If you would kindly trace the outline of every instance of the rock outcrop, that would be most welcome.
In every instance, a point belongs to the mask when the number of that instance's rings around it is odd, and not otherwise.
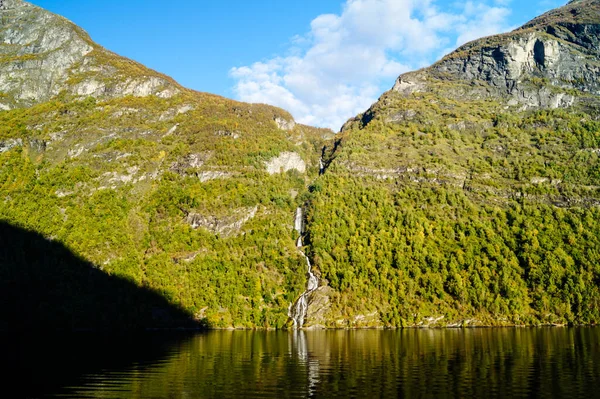
[[[600,2],[596,0],[572,1],[564,7],[548,12],[512,32],[480,39],[464,45],[429,68],[400,75],[391,91],[407,96],[427,92],[440,92],[445,96],[459,100],[468,99],[494,99],[503,98],[507,104],[525,109],[542,108],[546,109],[567,108],[579,102],[588,106],[599,103],[591,96],[600,94],[600,65],[597,60],[600,55]],[[361,117],[362,124],[368,124],[374,117],[372,108]],[[443,87],[446,82],[454,82],[451,88]]]
[[[301,173],[304,173],[306,170],[306,164],[299,154],[292,152],[284,152],[277,157],[272,159],[266,163],[267,171],[271,175],[280,173],[284,173],[291,170],[296,170]]]
[[[153,95],[164,97],[171,97],[182,89],[173,81],[132,61],[123,59],[95,44],[83,30],[62,17],[20,0],[4,0],[0,8],[3,21],[0,27],[0,91],[3,95],[0,99],[0,109],[28,106],[45,101],[61,93],[66,93],[81,97],[93,96],[99,98],[110,98],[130,95],[139,97]]]
[[[258,206],[253,208],[245,208],[234,210],[231,215],[223,217],[219,217],[212,215],[204,215],[197,213],[191,213],[186,217],[186,221],[193,229],[204,228],[215,234],[218,234],[225,237],[236,233],[240,231],[244,224],[255,217],[258,210]]]
[[[279,129],[287,131],[293,130],[296,126],[296,122],[293,119],[287,120],[281,117],[276,117],[274,120]]]

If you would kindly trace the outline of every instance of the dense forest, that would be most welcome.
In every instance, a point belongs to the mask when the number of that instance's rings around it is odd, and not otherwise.
[[[285,150],[300,153],[311,165],[308,175],[316,176],[322,135],[327,131],[300,126],[289,132],[279,130],[273,120],[280,111],[269,107],[240,104],[216,97],[192,93],[170,100],[130,97],[106,102],[57,100],[34,107],[0,113],[0,134],[6,144],[17,143],[0,154],[0,187],[4,200],[0,204],[0,218],[16,227],[40,233],[52,241],[65,246],[77,256],[90,262],[106,274],[122,278],[159,293],[171,303],[184,309],[204,324],[214,327],[284,327],[287,322],[287,308],[304,287],[304,259],[296,252],[293,219],[297,205],[306,194],[307,176],[295,170],[273,175],[266,173],[264,163]],[[184,114],[177,114],[177,109],[187,104],[195,107]],[[179,130],[171,135],[164,134],[175,125]],[[166,114],[165,121],[156,116]]]
[[[482,107],[475,102],[458,103],[448,99],[439,99],[434,107],[423,105],[423,99],[406,99],[395,93],[387,93],[381,101],[384,105],[378,117],[365,126],[356,123],[341,135],[327,173],[313,184],[308,226],[312,253],[318,268],[335,293],[330,312],[344,315],[342,325],[365,325],[364,315],[376,312],[385,326],[581,324],[597,323],[600,319],[600,158],[600,124],[589,114],[575,110],[503,111],[491,102]],[[400,108],[416,110],[411,121],[384,122]]]

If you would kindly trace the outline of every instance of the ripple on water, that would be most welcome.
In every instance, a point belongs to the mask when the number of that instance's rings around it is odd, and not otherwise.
[[[351,397],[468,397],[502,398],[507,397],[554,397],[587,398],[597,395],[600,379],[600,328],[574,328],[570,329],[506,329],[374,331],[214,332],[195,335],[133,340],[122,346],[119,341],[103,340],[100,352],[86,353],[79,344],[72,348],[77,353],[69,353],[69,345],[63,343],[60,350],[64,358],[73,362],[63,368],[47,366],[28,371],[22,364],[13,369],[21,373],[29,372],[28,383],[20,386],[23,397],[116,398],[130,397],[155,398],[254,397],[258,398]],[[27,356],[44,364],[47,354],[39,350]],[[30,391],[34,381],[40,382],[37,391]],[[90,336],[88,346],[98,342]],[[8,380],[18,385],[19,379]]]

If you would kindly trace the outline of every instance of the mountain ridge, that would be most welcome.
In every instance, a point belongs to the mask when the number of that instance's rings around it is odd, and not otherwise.
[[[39,7],[20,0],[3,2],[0,54],[2,61],[0,88],[3,94],[2,107],[29,106],[41,101],[46,101],[64,91],[70,95],[81,97],[92,96],[103,98],[131,95],[144,96],[150,94],[167,97],[171,97],[184,89],[172,79],[113,53],[94,43],[85,31],[63,17],[46,11]]]

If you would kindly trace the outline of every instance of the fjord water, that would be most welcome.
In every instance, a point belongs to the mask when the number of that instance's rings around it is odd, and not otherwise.
[[[564,328],[516,329],[498,329],[366,331],[309,331],[279,332],[218,331],[191,335],[154,334],[124,337],[102,337],[87,335],[38,338],[22,337],[4,340],[4,389],[24,397],[129,398],[276,397],[280,398],[327,397],[552,397],[587,398],[600,395],[600,328]]]

